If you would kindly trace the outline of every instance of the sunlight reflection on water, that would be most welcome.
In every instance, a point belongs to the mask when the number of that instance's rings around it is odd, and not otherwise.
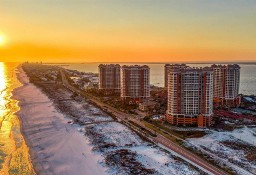
[[[29,154],[29,150],[25,142],[20,130],[20,123],[18,117],[14,114],[20,109],[18,105],[18,101],[11,98],[13,89],[17,87],[22,86],[21,85],[16,78],[15,74],[15,70],[18,64],[6,63],[0,63],[0,175],[18,175],[23,174],[30,175],[35,174],[30,160]]]

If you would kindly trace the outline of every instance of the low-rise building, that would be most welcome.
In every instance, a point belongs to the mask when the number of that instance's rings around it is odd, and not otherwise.
[[[156,102],[147,100],[145,101],[144,101],[140,103],[139,104],[139,110],[145,112],[152,111],[157,107],[160,105]]]

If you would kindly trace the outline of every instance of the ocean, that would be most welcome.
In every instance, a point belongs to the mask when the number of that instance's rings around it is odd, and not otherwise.
[[[13,97],[12,93],[14,89],[23,85],[17,80],[16,75],[16,69],[19,64],[13,63],[4,63],[0,62],[0,175],[19,175],[23,174],[30,175],[34,174],[33,167],[31,163],[29,153],[29,149],[22,135],[21,130],[21,124],[17,115],[16,114],[20,109],[18,105],[18,101],[12,98]]]
[[[240,79],[240,86],[239,93],[241,93],[247,95],[256,95],[256,65],[254,64],[240,64],[241,68]],[[164,64],[162,64],[142,63],[148,65],[150,68],[150,83],[157,86],[162,87],[164,86]],[[84,72],[90,72],[97,73],[98,71],[98,65],[101,63],[91,63],[77,64],[73,63],[75,64],[58,64],[65,68],[73,70],[76,70]],[[196,67],[202,67],[209,66],[212,64],[188,64],[189,66]],[[127,63],[126,65],[132,65],[131,63]],[[119,65],[123,65],[126,63],[123,63]],[[143,64],[138,64],[141,65]]]

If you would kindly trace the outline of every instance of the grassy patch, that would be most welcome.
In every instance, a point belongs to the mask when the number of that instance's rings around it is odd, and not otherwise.
[[[199,138],[204,136],[208,133],[206,131],[192,130],[194,131],[189,130],[187,131],[185,130],[183,131],[172,129],[165,124],[157,121],[153,121],[150,123],[149,124],[153,125],[162,130],[165,134],[169,134],[173,135],[182,139],[191,138]]]
[[[161,130],[159,130],[161,129],[149,123],[144,121],[144,123],[146,127],[151,129],[151,130],[155,131],[160,134],[164,136],[170,140],[174,142],[178,143],[176,138],[175,138],[166,132],[165,132]]]

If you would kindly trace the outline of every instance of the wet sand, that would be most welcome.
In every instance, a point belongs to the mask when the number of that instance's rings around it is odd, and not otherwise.
[[[15,72],[18,65],[17,63],[4,63],[0,62],[0,175],[18,175],[23,174],[30,175],[34,175],[33,167],[31,162],[29,153],[29,149],[27,145],[21,132],[21,124],[16,112],[20,110],[18,105],[18,101],[14,99],[12,93],[15,88],[22,86],[22,84],[17,80]]]

